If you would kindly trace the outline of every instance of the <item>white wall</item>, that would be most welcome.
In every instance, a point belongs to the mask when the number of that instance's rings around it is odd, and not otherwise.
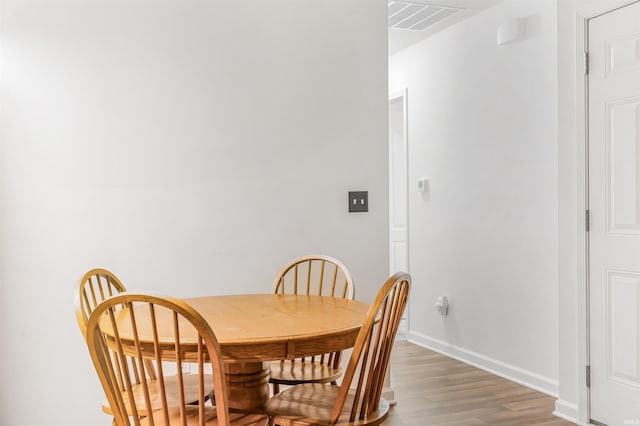
[[[410,266],[414,284],[410,307],[410,339],[553,394],[558,392],[558,197],[556,96],[557,92],[557,51],[556,2],[552,0],[507,0],[390,58],[390,91],[408,87],[409,108]],[[513,18],[525,18],[526,34],[525,39],[503,46],[496,46],[496,27]],[[451,305],[450,314],[445,320],[434,311],[433,305],[438,295],[448,295]],[[429,193],[424,197],[415,190],[417,178],[429,177]]]
[[[131,289],[147,289],[179,296],[270,291],[271,280],[281,265],[292,257],[313,252],[327,253],[342,259],[353,272],[358,300],[370,300],[387,275],[387,61],[386,2],[381,0],[269,0],[125,2],[123,1],[2,1],[0,21],[0,208],[0,322],[3,350],[0,366],[0,424],[5,425],[107,425],[110,421],[99,409],[102,393],[74,318],[72,294],[76,281],[85,270],[98,265],[114,270]],[[348,190],[370,190],[370,213],[347,214]]]

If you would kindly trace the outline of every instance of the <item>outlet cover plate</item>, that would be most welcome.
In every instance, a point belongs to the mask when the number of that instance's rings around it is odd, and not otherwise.
[[[348,194],[349,208],[348,212],[368,212],[368,191],[350,191]]]

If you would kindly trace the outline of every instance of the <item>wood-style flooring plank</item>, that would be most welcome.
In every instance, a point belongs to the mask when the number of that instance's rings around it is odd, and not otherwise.
[[[569,426],[573,424],[553,415],[554,398],[526,387],[405,341],[397,341],[394,346],[391,362],[392,378],[392,385],[397,403],[392,409],[384,426],[421,426],[430,425],[437,426],[514,425]]]

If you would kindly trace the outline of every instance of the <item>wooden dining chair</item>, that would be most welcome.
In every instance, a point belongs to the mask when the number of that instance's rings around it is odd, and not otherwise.
[[[119,279],[111,272],[105,269],[96,268],[88,271],[80,280],[75,292],[76,318],[85,341],[88,320],[92,312],[101,302],[110,297],[125,291],[125,287]],[[184,375],[185,400],[190,404],[198,403],[198,379],[196,375]],[[145,370],[145,377],[149,380],[148,385],[153,390],[157,384],[156,367],[152,360],[145,360],[144,364]],[[138,395],[135,399],[140,401],[142,397],[142,373],[136,369],[132,369],[130,379],[134,384],[133,389],[134,395]],[[166,375],[165,380],[167,388],[176,390],[178,377],[174,375]],[[114,414],[106,400],[101,407],[106,414]],[[210,398],[213,404],[213,388],[210,388],[207,398]]]
[[[226,426],[251,426],[266,425],[269,419],[264,414],[230,413],[221,352],[218,342],[210,326],[197,311],[184,302],[178,299],[147,294],[125,292],[107,299],[95,307],[87,322],[87,340],[92,360],[114,416],[114,423],[118,426],[143,425],[167,426],[171,425]],[[186,384],[180,367],[185,360],[187,350],[182,348],[181,339],[188,339],[197,345],[197,353],[187,360],[194,363],[197,369],[197,405],[188,405]],[[167,381],[162,361],[170,358],[178,370],[176,382]],[[156,379],[146,377],[145,359],[155,359],[157,368]],[[172,328],[160,330],[156,325],[156,319],[162,316],[169,317]],[[216,389],[216,406],[211,406],[206,403],[208,391],[211,387]],[[134,390],[137,384],[131,381],[133,370],[137,370],[141,377],[140,391]],[[153,336],[153,343],[140,341],[140,335]],[[204,374],[209,367],[212,374]],[[143,311],[134,311],[134,305]],[[168,390],[175,386],[175,391]]]
[[[97,305],[107,298],[127,290],[115,274],[105,269],[98,268],[90,270],[84,274],[76,288],[74,298],[76,310],[76,318],[83,336],[86,340],[86,328],[89,317]]]
[[[354,295],[353,281],[349,272],[345,265],[337,259],[323,255],[308,255],[293,260],[284,266],[277,275],[273,284],[273,291],[277,294],[293,294],[312,295],[353,299]],[[283,360],[271,364],[270,371],[270,383],[272,383],[274,394],[278,393],[281,385],[294,385],[304,383],[335,383],[342,373],[340,365],[341,352],[334,352],[310,357],[291,360]]]
[[[382,396],[384,381],[396,333],[407,302],[411,279],[408,274],[400,272],[390,277],[381,288],[369,310],[360,330],[341,385],[321,384],[312,383],[298,385],[284,390],[271,398],[264,407],[271,420],[271,424],[283,426],[326,425],[380,425],[388,416],[389,404]]]

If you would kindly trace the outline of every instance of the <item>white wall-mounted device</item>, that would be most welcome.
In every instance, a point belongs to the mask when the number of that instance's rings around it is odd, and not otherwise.
[[[418,185],[417,185],[419,193],[420,192],[426,192],[428,188],[428,178],[424,177],[418,179]]]
[[[447,316],[449,307],[448,298],[445,296],[440,296],[439,298],[438,296],[434,305],[435,310],[442,316]]]
[[[523,38],[525,34],[525,23],[523,18],[515,18],[497,27],[497,45],[501,46],[502,45],[516,41]]]

